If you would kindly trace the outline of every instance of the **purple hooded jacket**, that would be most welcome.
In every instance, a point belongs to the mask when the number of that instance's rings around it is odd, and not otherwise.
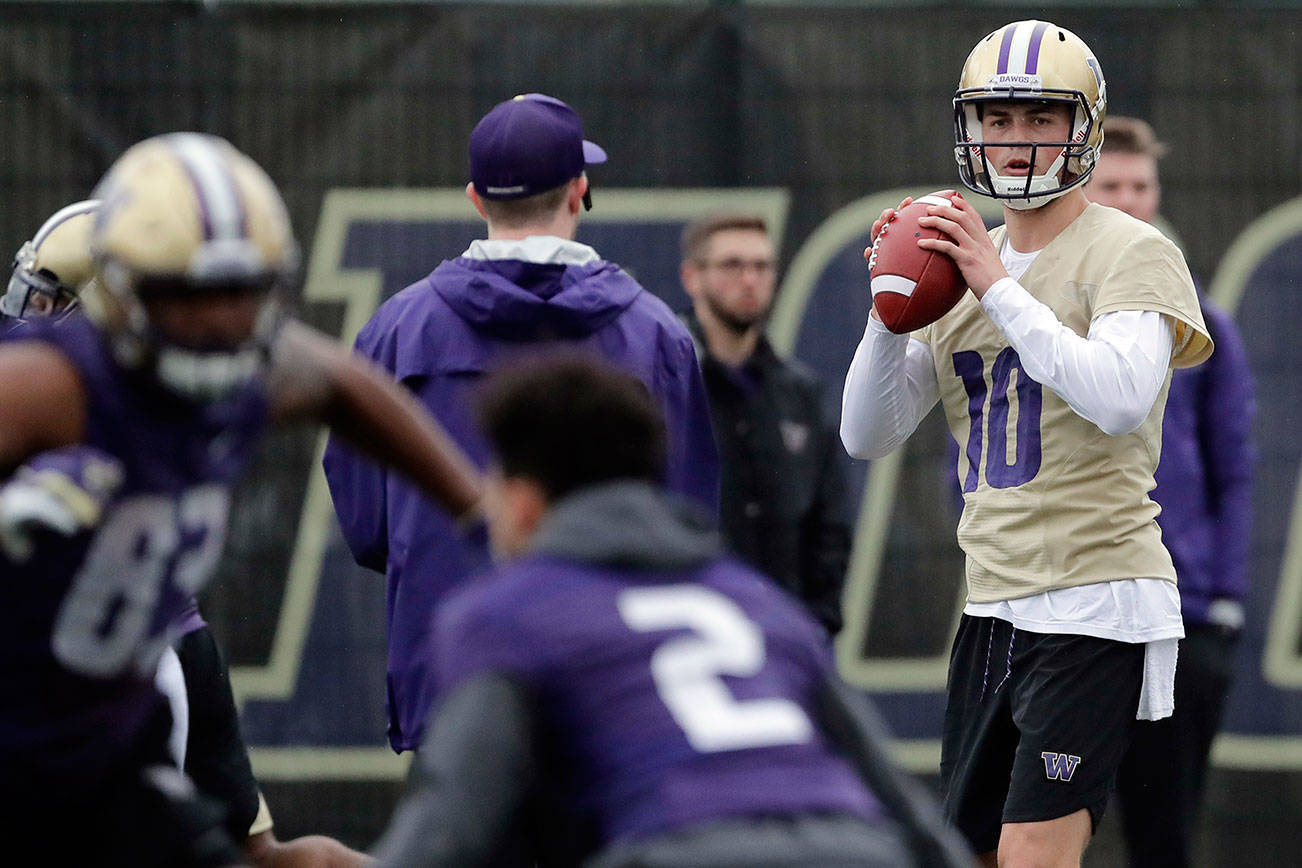
[[[1163,508],[1158,521],[1175,566],[1185,622],[1197,624],[1209,623],[1209,608],[1216,599],[1242,603],[1248,588],[1246,569],[1251,532],[1251,489],[1255,454],[1251,434],[1255,409],[1253,382],[1242,340],[1231,318],[1202,298],[1203,313],[1217,349],[1207,363],[1174,373],[1164,416],[1161,457],[1152,498]]]
[[[599,354],[638,377],[661,402],[669,433],[668,487],[698,501],[717,514],[719,468],[704,388],[690,335],[669,308],[617,266],[599,259],[580,265],[462,257],[441,263],[427,278],[408,287],[383,304],[358,335],[355,350],[388,370],[415,394],[475,462],[486,466],[489,451],[475,424],[475,396],[483,375],[504,363],[554,347]],[[332,437],[324,457],[325,474],[345,538],[358,564],[387,574],[389,737],[394,750],[415,749],[433,696],[431,628],[436,606],[469,576],[491,566],[484,532],[459,533],[449,518],[406,481],[382,470]]]

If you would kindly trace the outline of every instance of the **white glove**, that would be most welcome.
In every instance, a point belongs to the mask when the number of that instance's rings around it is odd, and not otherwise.
[[[34,546],[33,534],[38,531],[52,531],[68,538],[97,526],[106,507],[122,483],[124,472],[122,464],[115,458],[91,447],[72,446],[40,454],[18,469],[0,489],[0,546],[11,561],[22,563],[31,557]]]

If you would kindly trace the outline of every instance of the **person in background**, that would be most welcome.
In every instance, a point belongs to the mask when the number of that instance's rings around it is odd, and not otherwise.
[[[1118,790],[1124,834],[1132,866],[1184,866],[1191,863],[1207,765],[1231,682],[1233,652],[1243,625],[1251,522],[1251,496],[1255,451],[1251,432],[1255,413],[1254,384],[1243,342],[1232,318],[1200,293],[1202,313],[1218,350],[1204,365],[1174,373],[1163,420],[1161,457],[1152,498],[1163,508],[1157,519],[1176,568],[1186,637],[1180,643],[1173,716],[1160,721],[1141,722],[1119,772]],[[1135,117],[1109,117],[1101,157],[1085,193],[1093,202],[1119,209],[1150,224],[1156,222],[1160,204],[1159,161],[1166,150],[1147,123]]]
[[[763,333],[773,303],[776,272],[775,250],[764,219],[751,214],[713,214],[687,226],[682,237],[681,281],[694,306],[683,318],[695,339],[720,454],[721,473],[720,520],[724,541],[734,553],[801,599],[832,635],[842,627],[841,595],[851,541],[840,447],[834,424],[823,411],[821,385],[812,371],[797,361],[779,358]]]
[[[482,118],[470,135],[467,197],[487,223],[487,236],[384,303],[358,334],[354,349],[410,389],[477,463],[487,462],[487,448],[472,419],[474,396],[484,375],[497,366],[549,347],[564,346],[608,359],[638,377],[655,396],[667,420],[669,436],[668,486],[714,512],[718,498],[718,462],[704,389],[691,338],[670,309],[614,263],[603,260],[593,248],[574,241],[582,212],[593,202],[585,167],[605,162],[606,152],[585,138],[578,114],[563,101],[541,94],[525,94],[498,104]],[[358,564],[388,576],[388,673],[389,739],[394,751],[415,749],[432,699],[429,636],[435,610],[445,596],[472,575],[490,566],[486,538],[429,509],[422,493],[332,437],[324,457],[324,469],[343,534]]]
[[[802,606],[765,577],[726,553],[701,513],[668,494],[662,483],[666,446],[663,416],[641,381],[594,358],[561,355],[497,373],[483,397],[481,416],[494,453],[484,505],[498,569],[463,587],[439,609],[434,630],[438,695],[406,795],[374,852],[386,868],[503,866],[503,849],[524,850],[522,864],[631,868],[638,866],[793,868],[960,866],[970,859],[956,834],[942,826],[934,802],[887,761],[871,706],[836,679],[824,631]]]

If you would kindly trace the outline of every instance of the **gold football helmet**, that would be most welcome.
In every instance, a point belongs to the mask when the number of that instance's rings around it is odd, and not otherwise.
[[[83,297],[87,313],[109,335],[117,361],[128,367],[149,367],[164,386],[192,400],[219,400],[259,374],[267,360],[270,342],[279,320],[275,291],[296,275],[299,257],[284,204],[272,181],[251,159],[219,137],[195,133],[176,133],[151,138],[132,147],[112,166],[95,191],[102,204],[90,245],[101,277]],[[235,346],[196,346],[183,344],[151,322],[147,310],[150,299],[175,299],[249,293],[262,299],[255,328]]]
[[[967,57],[953,102],[955,113],[955,154],[962,182],[973,191],[1002,200],[1010,207],[1023,210],[1038,207],[1083,184],[1094,168],[1103,140],[1103,123],[1106,112],[1106,85],[1100,66],[1087,45],[1070,31],[1045,21],[1029,20],[1010,23],[984,37]],[[1050,148],[1060,152],[1045,174],[1022,177],[1000,177],[986,158],[981,137],[981,107],[984,102],[1021,100],[1069,104],[1074,110],[1069,141],[1032,143],[1000,142],[1000,146],[1019,146],[1032,148],[1032,166],[1036,149]]]
[[[90,255],[90,234],[100,201],[91,199],[66,206],[47,219],[32,239],[22,245],[15,257],[12,274],[6,292],[0,299],[0,313],[21,320],[34,315],[54,315],[68,311],[77,304],[80,290],[94,278],[95,268]]]

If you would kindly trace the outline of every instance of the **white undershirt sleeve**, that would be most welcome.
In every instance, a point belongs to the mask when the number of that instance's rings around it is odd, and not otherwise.
[[[1167,317],[1155,311],[1124,310],[1105,313],[1092,320],[1086,339],[1062,324],[1050,308],[1036,300],[1014,278],[1006,277],[992,285],[981,301],[984,310],[1016,351],[1028,377],[1053,390],[1078,414],[1111,436],[1134,432],[1148,416],[1166,378],[1174,342],[1174,327]]]
[[[856,350],[844,383],[840,432],[843,443],[849,454],[857,458],[874,459],[888,454],[904,442],[939,399],[939,389],[930,347],[925,343],[892,333],[879,321],[870,316],[862,339]]]

